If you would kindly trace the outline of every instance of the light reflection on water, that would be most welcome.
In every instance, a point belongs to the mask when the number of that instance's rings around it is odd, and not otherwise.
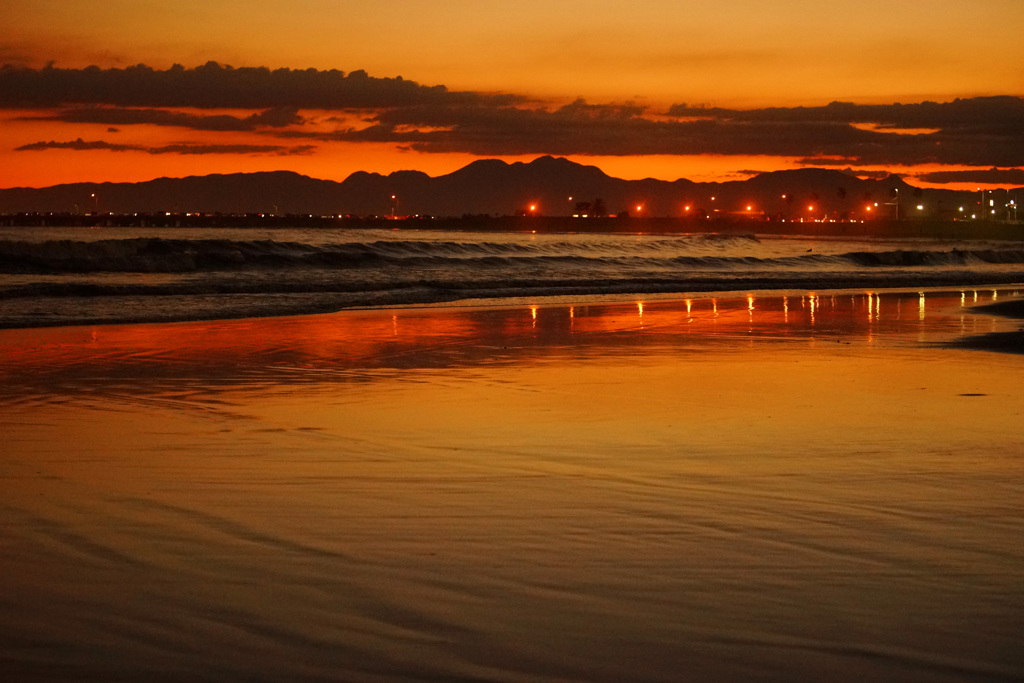
[[[639,347],[647,354],[733,343],[737,338],[766,341],[811,341],[838,338],[845,344],[872,344],[882,338],[895,345],[949,342],[956,338],[1015,328],[1012,322],[969,312],[968,308],[980,299],[997,301],[997,290],[956,292],[872,292],[823,295],[813,292],[790,296],[748,294],[745,299],[700,298],[681,300],[642,299],[630,304],[528,305],[524,321],[519,307],[444,310],[431,308],[357,312],[321,316],[149,325],[98,326],[0,331],[0,376],[8,389],[0,398],[0,405],[24,401],[29,394],[41,400],[70,401],[76,396],[115,392],[156,394],[166,390],[176,392],[191,381],[190,396],[215,396],[222,386],[247,386],[257,390],[268,382],[317,383],[329,380],[359,381],[370,375],[367,370],[465,367],[547,361],[565,356],[634,355]],[[1020,296],[1016,290],[1006,290],[1009,298]]]
[[[965,309],[997,297],[987,291],[762,295],[466,310],[385,310],[316,317],[163,325],[8,331],[0,333],[0,429],[4,442],[0,471],[4,580],[0,587],[0,656],[15,679],[373,680],[403,678],[645,680],[943,680],[1021,678],[1024,666],[1018,638],[1024,624],[1022,471],[1023,357],[949,350],[938,343],[1016,325]]]

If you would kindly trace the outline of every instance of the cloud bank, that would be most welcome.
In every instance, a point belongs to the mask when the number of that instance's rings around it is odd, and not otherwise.
[[[301,70],[248,67],[238,68],[210,62],[190,70],[178,64],[166,70],[156,70],[142,64],[121,69],[92,67],[81,69],[63,69],[52,66],[36,69],[6,65],[0,68],[0,108],[50,107],[72,104],[97,104],[127,107],[188,107],[206,109],[264,109],[280,107],[302,109],[369,109],[443,103],[458,104],[484,103],[509,104],[520,99],[510,95],[487,95],[468,92],[451,92],[444,86],[424,86],[402,78],[374,78],[360,70],[347,73],[336,70]]]
[[[315,152],[315,146],[305,145],[288,147],[279,145],[266,145],[192,144],[184,143],[160,146],[148,146],[112,143],[104,141],[86,141],[79,138],[72,141],[50,141],[31,143],[19,147],[14,151],[41,151],[56,149],[83,151],[104,150],[118,152],[144,152],[155,155],[166,154],[200,155],[215,154],[267,154],[281,156],[305,155]]]
[[[970,183],[1024,186],[1024,169],[990,169],[988,170],[949,171],[942,171],[918,174],[918,179],[932,183]]]
[[[66,109],[49,116],[31,117],[37,120],[49,120],[70,123],[89,123],[119,126],[141,124],[178,127],[208,131],[252,131],[264,128],[276,128],[300,124],[304,122],[297,109],[290,107],[277,107],[243,117],[226,114],[210,115],[198,115],[162,109],[88,106]]]
[[[421,106],[393,108],[378,112],[367,128],[342,130],[329,134],[284,132],[280,135],[331,140],[389,142],[405,145],[414,150],[433,153],[463,152],[481,155],[555,154],[564,155],[626,155],[649,154],[690,155],[761,155],[796,157],[811,165],[901,165],[942,164],[1003,167],[1024,165],[1024,101],[1020,98],[982,98],[939,105],[927,103],[918,106],[894,105],[887,107],[848,105],[822,107],[816,110],[774,109],[746,111],[671,109],[668,116],[654,116],[642,108],[629,105],[591,105],[581,101],[553,110],[503,106]],[[926,132],[903,133],[909,126]]]
[[[64,124],[99,124],[123,130],[141,124],[225,133],[243,132],[275,138],[327,143],[387,143],[426,154],[465,153],[481,156],[558,155],[566,156],[721,155],[789,157],[804,165],[845,167],[939,165],[975,168],[927,175],[930,182],[982,182],[981,177],[1015,178],[1005,170],[994,176],[988,169],[1024,167],[1024,98],[1012,96],[967,98],[946,102],[870,105],[834,101],[826,106],[743,110],[675,104],[662,112],[630,103],[592,104],[581,99],[563,106],[545,106],[520,95],[449,91],[445,86],[426,86],[400,78],[374,78],[361,71],[235,68],[211,62],[190,70],[178,65],[163,71],[140,65],[119,69],[61,69],[50,66],[40,69],[9,66],[0,67],[0,108],[45,110],[35,117]],[[310,145],[293,146],[212,145],[241,153],[310,153]],[[73,143],[39,142],[17,148],[25,152]],[[138,151],[142,146],[103,144],[111,151]],[[345,114],[314,117],[302,113],[312,111]]]

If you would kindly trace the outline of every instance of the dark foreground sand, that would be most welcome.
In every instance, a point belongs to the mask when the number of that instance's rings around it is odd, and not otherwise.
[[[1024,323],[1016,330],[997,332],[992,332],[987,334],[959,339],[953,342],[953,346],[1010,353],[1024,354]],[[1020,320],[1024,320],[1024,299],[1014,299],[983,306],[976,310],[980,313],[1003,316]]]
[[[978,307],[993,302],[1020,311],[1013,289],[936,293],[849,293],[604,304],[370,311],[298,318],[0,332],[0,550],[0,671],[11,681],[711,680],[944,681],[1024,680],[1024,466],[1024,357],[955,347],[957,339],[1014,331],[1019,323]]]

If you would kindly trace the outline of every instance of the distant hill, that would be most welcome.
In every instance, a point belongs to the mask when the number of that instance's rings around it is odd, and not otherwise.
[[[143,213],[169,212],[306,214],[321,215],[413,215],[456,216],[468,214],[513,215],[534,205],[538,214],[557,216],[571,215],[577,202],[600,200],[609,213],[629,212],[650,216],[677,216],[701,212],[726,214],[746,212],[749,205],[752,214],[829,215],[860,210],[868,203],[881,205],[878,210],[892,214],[894,206],[886,206],[898,188],[902,212],[913,212],[920,203],[933,215],[952,212],[966,203],[976,207],[978,194],[914,188],[896,176],[875,180],[866,180],[832,169],[804,169],[764,173],[743,181],[720,183],[696,183],[683,179],[672,181],[650,179],[631,181],[610,177],[598,168],[545,155],[529,163],[480,160],[445,176],[431,177],[419,171],[401,171],[385,175],[357,171],[342,182],[319,180],[288,171],[166,178],[137,183],[76,183],[43,188],[0,189],[0,213],[35,212],[86,212]]]

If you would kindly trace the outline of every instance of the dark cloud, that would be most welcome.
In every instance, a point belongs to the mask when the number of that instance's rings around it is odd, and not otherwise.
[[[442,86],[425,86],[399,78],[375,78],[361,72],[228,67],[211,62],[191,70],[178,66],[159,71],[142,65],[119,69],[60,69],[50,65],[41,69],[7,66],[0,68],[0,108],[58,108],[49,118],[68,123],[95,123],[113,127],[146,124],[210,131],[250,131],[283,139],[388,143],[427,153],[459,152],[483,156],[539,155],[756,155],[794,157],[814,166],[879,166],[937,164],[980,167],[1024,167],[1024,98],[1007,96],[960,99],[944,103],[862,105],[837,101],[822,107],[769,108],[744,110],[677,104],[659,116],[635,104],[592,104],[579,100],[558,108],[529,105],[522,96],[450,91]],[[335,131],[314,130],[299,112],[307,108],[349,113],[322,119],[317,123],[337,125]],[[248,116],[215,112],[200,114],[179,111],[183,109],[240,109],[255,112]]]
[[[736,121],[813,122],[876,124],[883,129],[931,129],[992,134],[1019,133],[1024,121],[1024,98],[1007,96],[960,99],[944,103],[926,102],[909,104],[861,105],[843,102],[833,102],[823,107],[770,108],[750,110],[738,110],[681,104],[673,105],[668,112],[670,116],[690,118],[694,117]]]
[[[849,128],[868,125],[871,136],[851,145],[849,141],[828,136],[818,138],[822,152],[809,157],[839,156],[838,164],[923,164],[927,163],[1008,166],[1024,165],[1024,98],[1002,96],[959,99],[947,103],[925,102],[913,104],[865,105],[837,102],[821,107],[771,108],[752,110],[735,110],[678,104],[670,108],[669,115],[684,120],[714,121],[728,126],[769,123],[796,131],[803,130],[810,136],[822,131],[821,125]],[[829,159],[813,158],[804,161],[820,165],[828,165]],[[817,131],[807,126],[818,126]]]
[[[86,141],[79,138],[73,141],[60,142],[56,141],[42,141],[28,144],[18,147],[13,151],[42,151],[50,149],[69,149],[79,151],[101,150],[118,151],[139,151],[145,149],[140,146],[119,144],[102,141]]]
[[[228,145],[183,143],[154,147],[138,145],[110,143],[105,141],[87,141],[80,138],[72,141],[61,142],[55,141],[42,141],[20,146],[14,151],[43,151],[53,149],[66,149],[78,151],[104,150],[118,152],[136,151],[155,155],[166,154],[201,155],[221,154],[236,155],[246,155],[253,154],[283,156],[306,155],[315,152],[315,147],[311,145],[290,146],[270,145]]]
[[[7,65],[0,67],[0,108],[22,108],[86,104],[109,105],[124,107],[175,107],[255,109],[291,108],[296,109],[370,109],[444,103],[455,104],[485,103],[510,104],[520,100],[513,96],[448,91],[444,86],[425,86],[400,78],[374,78],[360,71],[271,69],[260,67],[234,68],[211,62],[189,70],[178,64],[167,70],[156,70],[142,64],[125,68],[100,69],[94,66],[83,69],[63,69],[52,66],[36,69]]]
[[[1003,167],[1024,165],[1024,121],[1017,127],[1011,125],[1020,98],[983,98],[979,100],[958,100],[952,111],[930,106],[870,107],[872,114],[857,111],[857,105],[836,105],[815,109],[774,109],[746,111],[673,107],[674,119],[654,118],[635,105],[593,105],[578,101],[556,110],[503,106],[422,105],[381,110],[366,128],[348,128],[324,135],[305,132],[282,132],[282,136],[307,136],[328,140],[391,142],[422,152],[461,152],[482,155],[515,155],[538,154],[577,155],[699,154],[801,156],[807,165],[841,165],[948,164]],[[905,107],[918,113],[877,121],[881,111],[901,111]],[[935,132],[900,134],[894,130],[912,124]],[[939,116],[925,117],[934,110],[942,111],[951,126],[938,129]],[[979,119],[972,122],[958,119],[965,111]],[[874,128],[861,125],[874,118]]]
[[[824,167],[842,167],[840,170],[844,173],[862,178],[879,179],[884,179],[891,175],[891,171],[877,170],[870,170],[853,168],[849,164],[849,159],[837,158],[839,159],[833,159],[817,157],[818,158],[805,158],[796,160],[797,163],[803,166]]]
[[[578,101],[555,110],[473,106],[464,107],[426,106],[395,108],[379,112],[370,126],[362,129],[346,129],[325,135],[290,131],[280,133],[285,137],[302,137],[354,141],[394,142],[422,152],[467,152],[480,155],[571,154],[611,155],[659,154],[751,154],[801,156],[835,155],[837,151],[868,144],[880,135],[835,123],[806,123],[796,127],[774,122],[668,121],[645,118],[643,108],[632,105],[593,105]]]
[[[919,174],[915,175],[921,181],[938,184],[949,183],[970,183],[1024,186],[1024,169],[994,169],[975,169],[952,171],[942,171]]]
[[[33,117],[37,120],[53,120],[70,123],[79,123],[123,125],[146,124],[161,126],[181,127],[195,130],[218,131],[253,131],[261,128],[278,127],[301,124],[304,120],[295,108],[281,107],[270,109],[245,117],[222,114],[218,115],[199,115],[161,109],[150,109],[90,106],[67,109],[50,116]]]

